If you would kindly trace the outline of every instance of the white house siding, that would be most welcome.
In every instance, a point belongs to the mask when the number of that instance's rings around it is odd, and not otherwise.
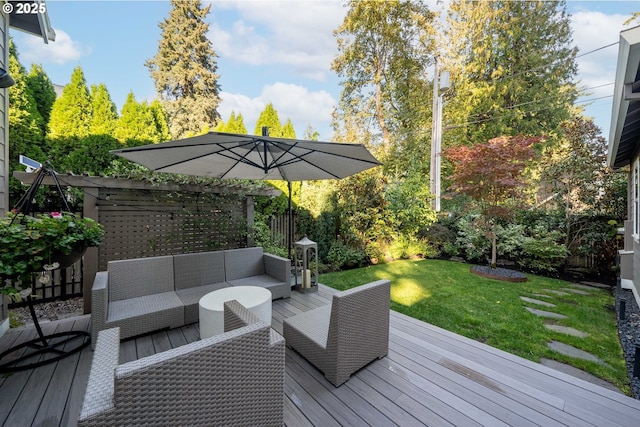
[[[8,135],[8,89],[0,89],[0,216],[4,216],[9,207],[8,190],[9,158]],[[0,14],[0,67],[8,70],[8,20],[4,14]]]
[[[9,207],[8,191],[9,157],[8,130],[9,130],[8,119],[8,89],[0,89],[0,216],[4,216]],[[5,14],[0,14],[0,66],[8,71],[8,20]],[[0,337],[9,327],[6,298],[2,297],[0,300]]]

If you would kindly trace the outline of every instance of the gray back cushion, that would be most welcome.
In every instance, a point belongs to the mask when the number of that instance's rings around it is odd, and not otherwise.
[[[253,276],[264,275],[264,270],[263,251],[262,247],[253,247],[251,248],[247,248],[228,250],[224,250],[226,281]]]
[[[173,278],[174,280],[173,259],[172,255],[155,257],[113,261],[108,262],[108,280],[109,300],[114,301],[160,293],[174,291]]]
[[[221,250],[216,252],[208,252],[174,255],[175,290],[177,290],[224,282],[225,278],[224,253]]]

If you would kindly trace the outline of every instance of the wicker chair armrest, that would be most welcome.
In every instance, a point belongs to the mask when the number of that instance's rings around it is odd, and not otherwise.
[[[264,253],[263,256],[265,272],[267,275],[277,279],[289,284],[291,272],[291,262],[289,259],[272,254]]]
[[[97,341],[96,349],[93,355],[93,360],[79,420],[80,427],[86,423],[90,423],[90,419],[114,408],[114,403],[113,399],[114,393],[114,371],[118,365],[119,359],[120,339],[119,328],[113,328],[100,331]]]
[[[92,348],[95,349],[96,343],[98,336],[98,332],[104,329],[105,327],[108,311],[108,271],[102,271],[96,273],[91,292],[91,328]]]
[[[264,336],[260,341],[268,342],[269,338],[268,326],[265,322],[258,320],[259,321],[250,325],[194,342],[156,354],[138,359],[118,366],[115,371],[116,387],[119,380],[125,379],[136,376],[139,377],[138,382],[146,381],[149,372],[153,370],[162,371],[167,371],[180,370],[180,366],[183,360],[189,359],[199,354],[203,354],[215,352],[217,348],[227,345],[227,342],[232,342],[237,338],[243,335],[255,334]],[[130,382],[136,383],[136,379]],[[173,366],[173,368],[167,368]]]
[[[260,322],[259,318],[236,300],[232,300],[224,303],[224,331],[227,332],[252,324]]]

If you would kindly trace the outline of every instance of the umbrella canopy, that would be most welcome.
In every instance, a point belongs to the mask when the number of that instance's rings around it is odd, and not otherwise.
[[[224,178],[298,181],[307,180],[337,179],[346,177],[381,164],[362,144],[335,143],[259,136],[211,132],[204,135],[159,144],[155,144],[111,151],[116,155],[138,163],[154,171]]]
[[[381,164],[363,145],[314,141],[214,132],[210,132],[204,135],[158,144],[154,144],[111,151],[111,153],[142,165],[154,171],[231,179],[287,180],[289,184],[289,220],[288,251],[291,255],[292,240],[291,181],[338,179],[350,176]]]

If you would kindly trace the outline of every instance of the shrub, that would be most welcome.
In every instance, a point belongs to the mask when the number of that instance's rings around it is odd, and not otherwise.
[[[254,222],[252,230],[255,245],[263,248],[264,252],[284,257],[288,257],[287,248],[280,246],[276,241],[272,240],[271,235],[270,225],[268,225],[267,218],[266,216],[256,212],[254,218]]]
[[[522,247],[525,240],[525,226],[521,224],[508,224],[504,225],[498,225],[497,232],[498,239],[497,246],[498,256],[514,261],[516,261],[520,258],[522,251]]]
[[[335,241],[330,248],[327,258],[333,269],[336,270],[343,269],[344,267],[353,268],[364,265],[366,258],[366,252],[360,249],[350,247],[339,241]]]
[[[414,257],[422,257],[424,258],[437,256],[437,251],[428,243],[426,239],[419,239],[400,235],[389,244],[389,255],[394,259],[408,259]]]
[[[557,231],[548,232],[542,227],[537,227],[533,236],[524,238],[522,248],[522,256],[519,262],[520,265],[535,272],[548,273],[555,273],[563,265],[568,254],[568,250],[564,244],[557,242],[563,239],[563,234]]]
[[[469,262],[474,262],[485,263],[488,257],[490,250],[490,243],[482,230],[477,224],[479,217],[477,214],[470,214],[459,218],[456,224],[457,230],[457,234],[456,245],[458,246],[460,254]]]
[[[424,239],[426,243],[430,246],[431,251],[435,252],[435,256],[442,254],[453,256],[458,254],[458,251],[455,245],[456,237],[456,233],[443,223],[439,222],[432,225],[417,235]]]

